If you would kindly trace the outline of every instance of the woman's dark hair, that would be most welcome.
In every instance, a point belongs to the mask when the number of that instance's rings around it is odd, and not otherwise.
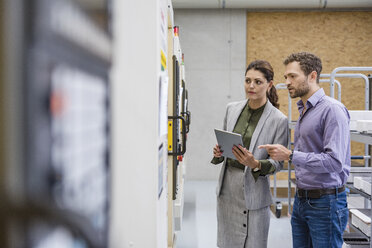
[[[253,69],[259,71],[264,75],[265,79],[269,82],[274,79],[274,72],[272,67],[269,62],[262,60],[255,60],[249,64],[246,70],[245,75],[246,75],[249,70]],[[275,86],[273,85],[270,90],[270,91],[266,93],[267,97],[274,107],[279,108],[278,97]]]

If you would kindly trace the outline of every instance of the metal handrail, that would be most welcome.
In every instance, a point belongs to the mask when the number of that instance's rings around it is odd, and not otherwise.
[[[334,83],[335,77],[337,72],[342,71],[372,71],[372,67],[337,67],[332,71],[330,75],[331,85],[331,89],[330,94],[332,98],[334,95]]]
[[[359,73],[341,73],[339,74],[335,74],[333,80],[333,82],[335,82],[335,77],[354,78],[363,78],[365,82],[365,110],[369,110],[369,80],[367,76],[363,74]],[[327,77],[331,77],[330,79],[331,81],[331,90],[330,94],[332,98],[333,97],[334,85],[332,86],[332,74],[322,74],[319,76]],[[370,68],[368,67],[362,67],[365,68]],[[340,68],[342,68],[341,66]],[[372,70],[372,67],[371,68]]]
[[[341,101],[341,85],[339,81],[338,80],[334,80],[335,84],[336,83],[338,87],[338,101],[342,102]],[[320,79],[319,82],[322,83],[329,83],[331,82],[330,79]]]

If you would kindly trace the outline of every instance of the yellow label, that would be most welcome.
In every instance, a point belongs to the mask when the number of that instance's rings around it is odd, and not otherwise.
[[[166,56],[162,50],[161,51],[161,64],[162,70],[165,70],[166,68],[167,59]]]
[[[182,130],[183,123],[184,122],[180,120],[180,130]],[[181,132],[182,134],[182,131]]]
[[[172,124],[173,126],[172,120],[168,120],[168,151],[172,152],[170,151],[172,151],[173,137],[173,129]]]

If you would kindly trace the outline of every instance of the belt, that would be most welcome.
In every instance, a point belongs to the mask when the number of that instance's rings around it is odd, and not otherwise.
[[[308,190],[297,188],[297,196],[301,198],[319,198],[324,195],[336,194],[336,189],[334,188],[315,189]],[[340,193],[346,190],[344,185],[341,187],[337,188],[337,192]]]

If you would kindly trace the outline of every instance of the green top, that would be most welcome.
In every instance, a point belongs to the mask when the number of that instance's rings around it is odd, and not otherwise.
[[[264,110],[266,104],[261,107],[257,109],[251,109],[249,106],[248,101],[239,117],[233,131],[234,133],[238,133],[242,135],[243,143],[244,147],[249,148],[251,140],[253,133]],[[269,160],[259,160],[261,164],[261,170],[254,172],[252,169],[251,172],[256,182],[260,175],[263,176],[273,173],[275,171],[275,167],[271,163]],[[232,166],[244,170],[245,166],[241,164],[236,160],[228,158],[226,162],[227,166]],[[219,157],[221,158],[214,157],[210,163],[218,164],[224,161],[224,157]]]

